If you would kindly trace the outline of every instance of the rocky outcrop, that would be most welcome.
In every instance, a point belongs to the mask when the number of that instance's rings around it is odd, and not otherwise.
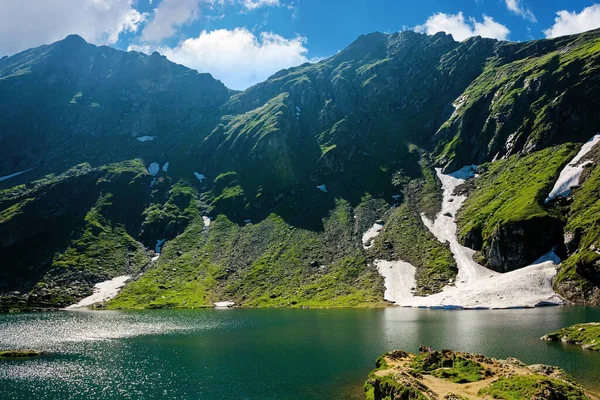
[[[499,43],[495,48],[495,57],[490,60],[485,71],[474,80],[455,104],[456,110],[436,133],[438,163],[450,172],[466,165],[483,163],[522,153],[530,153],[554,144],[559,144],[567,141],[580,142],[588,140],[600,124],[599,117],[591,105],[600,100],[598,92],[587,87],[596,85],[598,73],[589,69],[599,61],[598,51],[591,50],[579,40],[599,41],[600,30],[594,30],[577,37],[563,37],[550,40],[521,43]]]
[[[542,217],[500,225],[495,228],[489,240],[489,247],[484,252],[488,267],[499,272],[508,272],[531,264],[550,249],[561,243],[563,225],[560,220],[550,217]]]
[[[599,398],[575,382],[559,368],[537,364],[528,366],[514,358],[500,360],[480,355],[447,350],[437,351],[423,347],[421,353],[417,355],[398,350],[385,354],[377,360],[376,368],[369,376],[364,386],[366,400],[443,399],[504,398],[545,400],[550,399],[594,400]]]
[[[583,349],[600,351],[600,323],[594,322],[592,323],[576,324],[545,335],[540,340],[555,342],[559,341],[565,343],[580,345]]]

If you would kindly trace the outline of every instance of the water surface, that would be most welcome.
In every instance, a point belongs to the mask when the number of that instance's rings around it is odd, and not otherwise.
[[[558,328],[580,322],[600,321],[600,309],[587,307],[554,307],[537,309],[478,311],[450,311],[394,308],[377,310],[279,310],[253,309],[120,312],[105,311],[63,312],[0,315],[0,349],[31,348],[47,351],[49,355],[34,360],[0,361],[0,397],[10,399],[184,398],[197,399],[361,399],[363,381],[381,353],[394,349],[416,351],[421,344],[479,353],[500,358],[514,356],[528,363],[541,363],[559,365],[589,387],[600,391],[600,353],[583,350],[577,346],[541,342],[539,337]]]

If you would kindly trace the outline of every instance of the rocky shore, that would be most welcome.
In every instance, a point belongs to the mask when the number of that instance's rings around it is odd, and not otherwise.
[[[547,341],[560,342],[581,345],[583,349],[600,351],[600,323],[596,322],[577,324],[557,330],[557,331],[545,335],[540,339]]]
[[[371,372],[364,386],[366,400],[435,399],[512,399],[566,399],[570,400],[587,399],[593,400],[600,398],[582,387],[559,368],[545,365],[527,365],[514,358],[500,360],[480,355],[447,350],[437,351],[430,348],[422,347],[420,354],[411,354],[401,350],[393,351],[385,354],[377,360],[375,370]]]

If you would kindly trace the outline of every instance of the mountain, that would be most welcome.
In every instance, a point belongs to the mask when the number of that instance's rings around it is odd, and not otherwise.
[[[384,304],[384,278],[379,274],[374,260],[403,260],[415,267],[415,294],[435,294],[457,278],[457,264],[447,243],[441,243],[424,224],[422,216],[433,219],[442,207],[442,186],[434,167],[449,173],[465,165],[478,164],[477,176],[458,189],[469,197],[456,216],[459,241],[477,251],[475,258],[482,265],[501,272],[522,268],[553,249],[563,259],[554,288],[570,301],[600,303],[600,232],[597,227],[600,203],[599,145],[585,155],[579,187],[566,197],[544,202],[565,166],[597,131],[600,76],[600,34],[598,30],[568,37],[514,44],[476,37],[458,43],[442,32],[432,36],[410,32],[364,35],[330,59],[285,70],[242,92],[231,91],[210,76],[170,62],[163,57],[92,46],[76,36],[0,59],[0,248],[4,259],[0,275],[0,309],[68,306],[91,293],[93,284],[121,275],[135,276],[110,306],[116,308],[163,307],[202,307],[224,299],[248,306],[351,306]]]
[[[132,52],[127,53],[103,46],[97,47],[87,43],[80,36],[72,35],[61,41],[29,50],[0,60],[0,125],[2,129],[0,136],[0,176],[32,168],[62,171],[83,161],[99,165],[122,160],[139,151],[140,144],[134,138],[154,135],[162,137],[165,146],[176,147],[184,140],[202,135],[202,130],[219,120],[218,108],[229,98],[230,92],[224,85],[210,76],[173,64],[157,53],[149,56]],[[153,152],[145,149],[146,154]]]

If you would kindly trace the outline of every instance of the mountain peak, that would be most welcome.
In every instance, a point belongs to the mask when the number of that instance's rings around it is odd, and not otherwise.
[[[71,34],[67,36],[61,41],[59,42],[73,46],[83,45],[87,44],[86,40],[80,36],[76,34]]]

